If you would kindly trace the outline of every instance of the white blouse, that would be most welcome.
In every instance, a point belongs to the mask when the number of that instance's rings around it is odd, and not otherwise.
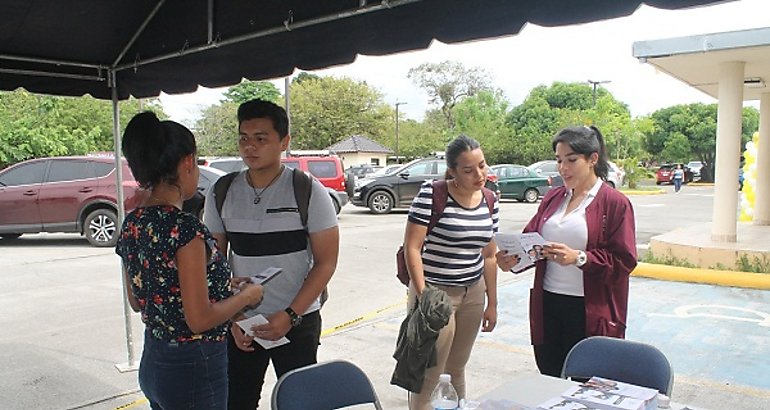
[[[600,178],[597,181],[580,204],[568,214],[564,214],[568,204],[573,195],[572,189],[568,192],[558,210],[544,223],[541,234],[546,241],[563,243],[573,249],[585,251],[587,244],[587,226],[585,212],[586,207],[591,203],[596,196],[603,182]],[[563,265],[548,259],[544,279],[544,290],[554,293],[575,296],[584,296],[583,279],[582,270],[575,265]]]

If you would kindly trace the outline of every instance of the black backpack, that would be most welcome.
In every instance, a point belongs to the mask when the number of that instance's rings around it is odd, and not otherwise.
[[[295,167],[292,171],[292,178],[294,194],[302,224],[307,236],[307,227],[309,203],[312,192],[312,177]],[[217,211],[221,218],[222,209],[229,189],[234,179],[242,171],[237,171],[225,175],[219,178],[215,183],[213,188],[214,192],[214,197]],[[326,287],[321,294],[321,304],[323,305],[328,298],[328,290]]]

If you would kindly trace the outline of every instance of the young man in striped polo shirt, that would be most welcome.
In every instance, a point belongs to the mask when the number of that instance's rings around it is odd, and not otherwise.
[[[263,301],[253,309],[243,312],[243,318],[262,314],[269,323],[252,328],[259,339],[278,340],[285,336],[291,343],[265,350],[235,324],[231,324],[228,350],[229,368],[229,389],[228,406],[230,410],[255,409],[259,402],[267,366],[271,361],[278,377],[290,370],[317,362],[317,352],[321,329],[320,305],[319,296],[331,278],[336,268],[339,246],[339,234],[335,209],[324,187],[314,178],[307,215],[307,226],[303,225],[293,187],[292,170],[281,165],[281,154],[289,145],[288,120],[285,110],[273,103],[260,100],[252,100],[241,104],[238,110],[239,152],[248,169],[240,172],[233,180],[227,192],[220,214],[217,210],[214,189],[210,190],[205,207],[204,220],[223,252],[231,251],[230,262],[235,276],[252,276],[270,267],[282,268],[282,272],[265,285]]]

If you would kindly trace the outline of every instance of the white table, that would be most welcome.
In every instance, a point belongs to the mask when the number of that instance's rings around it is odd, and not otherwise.
[[[486,402],[507,400],[514,403],[522,409],[534,409],[540,404],[553,397],[557,397],[570,387],[577,384],[572,381],[543,375],[536,373],[532,373],[522,375],[505,383],[481,397],[482,405]],[[704,410],[706,409],[691,407],[671,402],[671,410]],[[482,406],[482,410],[487,406]]]

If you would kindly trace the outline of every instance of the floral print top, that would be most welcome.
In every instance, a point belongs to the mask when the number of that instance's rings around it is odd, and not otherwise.
[[[183,303],[175,257],[178,249],[197,237],[206,240],[208,259],[206,271],[210,301],[214,303],[232,295],[229,286],[231,271],[225,259],[216,246],[216,242],[204,224],[194,216],[169,205],[161,205],[137,208],[126,216],[116,247],[116,253],[121,256],[131,284],[131,291],[140,304],[142,319],[152,336],[159,340],[185,342],[196,340],[217,341],[225,340],[227,329],[227,322],[199,334],[194,334],[185,323]]]

